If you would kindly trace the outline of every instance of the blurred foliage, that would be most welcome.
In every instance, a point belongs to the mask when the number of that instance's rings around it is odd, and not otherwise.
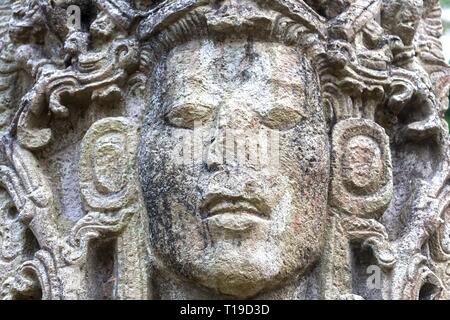
[[[450,7],[450,0],[440,0],[443,7]],[[449,124],[449,130],[450,128],[450,107],[447,111],[445,116],[447,121]],[[444,22],[444,27],[446,30],[447,32],[450,28],[450,26],[448,22]],[[449,102],[450,104],[450,99]]]

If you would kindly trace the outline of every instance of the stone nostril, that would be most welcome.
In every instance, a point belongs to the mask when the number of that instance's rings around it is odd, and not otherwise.
[[[7,209],[7,217],[11,220],[13,220],[17,218],[19,214],[19,213],[15,206],[12,206]]]
[[[211,143],[209,147],[208,146],[208,151],[206,157],[206,165],[209,170],[214,171],[219,169],[223,164],[223,159],[222,150],[220,146],[215,137],[211,138]]]
[[[256,191],[256,185],[254,181],[249,181],[245,183],[244,192],[250,194],[254,194]]]

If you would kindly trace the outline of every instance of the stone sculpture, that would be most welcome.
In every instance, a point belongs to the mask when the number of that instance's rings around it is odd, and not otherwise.
[[[439,41],[442,31],[439,0],[159,0],[3,0],[0,4],[0,129],[1,133],[0,172],[0,297],[4,299],[219,299],[223,298],[304,299],[450,299],[450,182],[448,129],[443,117],[447,108],[450,73]],[[79,24],[71,24],[72,14],[79,14]]]

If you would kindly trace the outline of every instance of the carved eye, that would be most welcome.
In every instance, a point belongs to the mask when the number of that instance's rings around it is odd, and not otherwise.
[[[189,129],[193,129],[195,125],[200,125],[211,119],[212,113],[212,108],[204,105],[192,104],[188,103],[174,107],[165,115],[165,121],[169,124],[175,127]]]
[[[261,120],[264,125],[272,129],[284,130],[288,130],[294,128],[300,121],[303,117],[300,111],[294,109],[290,107],[282,106],[276,106],[265,113],[265,114],[261,115]]]

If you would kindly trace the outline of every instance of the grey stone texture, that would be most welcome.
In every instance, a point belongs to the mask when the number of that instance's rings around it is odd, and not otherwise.
[[[447,109],[450,69],[443,57],[440,39],[442,30],[439,0],[53,0],[0,0],[0,299],[331,299],[450,299],[450,203],[449,132],[443,115]]]

